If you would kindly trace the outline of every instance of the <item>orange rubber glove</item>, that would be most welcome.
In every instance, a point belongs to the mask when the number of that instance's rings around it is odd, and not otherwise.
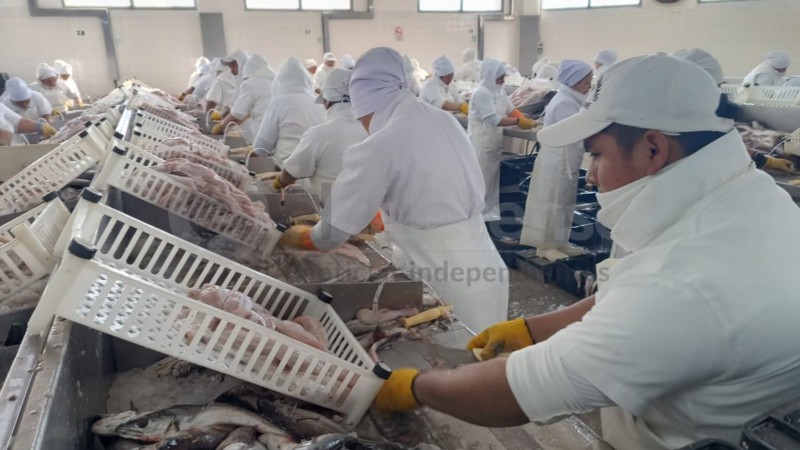
[[[513,118],[521,119],[527,117],[520,111],[521,110],[515,109],[508,115]]]
[[[373,401],[373,405],[378,411],[399,412],[409,411],[421,407],[414,394],[413,389],[413,383],[420,371],[416,369],[395,369],[392,373],[388,380],[384,383]]]
[[[293,248],[307,250],[316,250],[316,249],[311,238],[311,232],[313,227],[310,225],[295,225],[285,231],[278,242],[278,246],[289,248]]]
[[[379,210],[368,226],[369,234],[377,234],[383,232],[385,229],[384,224],[382,219],[382,215],[380,211]]]
[[[481,360],[485,360],[493,358],[502,353],[508,353],[533,345],[534,343],[526,322],[524,318],[520,318],[509,321],[496,323],[485,330],[470,340],[467,346],[467,350],[479,349],[483,349],[481,353]]]

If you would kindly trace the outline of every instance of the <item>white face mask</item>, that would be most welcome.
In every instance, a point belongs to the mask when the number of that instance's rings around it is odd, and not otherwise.
[[[598,221],[606,227],[612,230],[635,198],[653,178],[653,176],[647,176],[609,192],[596,194],[597,200],[601,207],[597,215]]]

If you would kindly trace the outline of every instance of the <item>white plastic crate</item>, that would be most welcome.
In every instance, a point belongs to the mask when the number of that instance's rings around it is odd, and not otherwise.
[[[137,127],[163,134],[170,135],[173,133],[180,134],[193,133],[193,130],[189,128],[171,121],[168,119],[161,117],[155,115],[143,110],[137,110],[133,119]]]
[[[246,192],[253,182],[253,178],[243,165],[239,170],[229,165],[224,165],[202,157],[196,154],[181,151],[176,148],[161,144],[151,146],[148,151],[123,140],[116,140],[116,145],[121,148],[127,151],[125,157],[146,166],[149,166],[162,163],[165,159],[178,158],[182,158],[203,166],[213,170],[216,174],[230,182],[243,191]],[[231,160],[231,165],[239,164]],[[156,156],[154,153],[165,157]]]
[[[722,93],[727,94],[731,101],[735,101],[738,95],[742,85],[736,84],[729,84],[725,83],[725,84],[720,85],[720,90],[721,88]]]
[[[100,131],[93,125],[61,144],[53,150],[21,171],[16,175],[0,186],[0,214],[8,214],[27,210],[41,202],[41,197],[46,193],[64,188],[69,182],[105,158],[107,141]]]
[[[54,191],[44,197],[44,203],[33,209],[0,226],[0,233],[8,242],[0,246],[0,302],[17,293],[51,272],[57,261],[54,251],[58,238],[71,215]]]
[[[125,156],[125,150],[115,147],[108,155],[101,171],[95,177],[92,184],[93,189],[104,191],[109,185],[194,223],[231,239],[249,248],[257,250],[264,256],[271,253],[282,233],[277,229],[274,222],[264,223],[242,213],[231,211],[218,201],[194,190],[166,174],[156,171]]]
[[[746,103],[760,106],[790,108],[800,108],[800,86],[753,86],[741,89],[738,101],[741,103]]]
[[[374,363],[329,304],[306,292],[209,252],[99,203],[90,203],[85,195],[75,210],[76,220],[73,232],[84,245],[73,242],[53,276],[29,324],[29,333],[45,332],[54,314],[127,341],[345,414],[346,424],[352,427],[358,423],[390,371],[383,365]],[[328,352],[311,347],[268,328],[187,297],[188,289],[201,287],[205,282],[244,293],[279,319],[288,320],[303,315],[316,317],[322,324],[328,340]]]
[[[134,126],[127,140],[132,143],[146,150],[155,144],[159,144],[166,141],[180,138],[205,149],[215,151],[226,157],[230,148],[220,140],[193,133],[183,133],[171,132],[167,134],[140,127]]]

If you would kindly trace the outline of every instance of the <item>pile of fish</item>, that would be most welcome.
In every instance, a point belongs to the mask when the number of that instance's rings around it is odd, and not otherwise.
[[[197,145],[195,145],[182,138],[178,138],[163,142],[152,142],[144,149],[158,157],[168,162],[177,159],[184,159],[202,165],[210,163],[228,169],[231,173],[217,173],[223,178],[240,188],[245,187],[240,184],[242,179],[248,176],[248,172],[244,165],[238,163],[225,157],[216,151],[206,149]]]
[[[551,86],[543,84],[538,85],[524,85],[515,90],[509,97],[513,105],[517,108],[533,104],[542,101],[547,94],[552,90]]]
[[[751,124],[736,123],[736,128],[741,135],[747,147],[756,150],[764,152],[771,152],[790,135],[788,133],[767,129],[756,121]]]
[[[84,114],[81,116],[70,120],[66,122],[59,128],[58,132],[49,139],[41,141],[42,144],[61,144],[86,129],[86,123],[89,121],[94,121],[100,119],[101,115],[92,115]]]

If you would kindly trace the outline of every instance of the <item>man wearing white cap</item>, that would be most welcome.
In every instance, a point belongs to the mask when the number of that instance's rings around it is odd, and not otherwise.
[[[745,86],[761,85],[762,86],[782,86],[787,80],[786,71],[791,63],[791,59],[788,53],[784,51],[771,51],[766,55],[766,60],[754,68],[744,79],[742,83]]]
[[[455,73],[453,78],[457,81],[477,82],[481,80],[481,62],[477,57],[477,51],[473,48],[467,48],[462,53],[462,65]]]
[[[385,235],[393,250],[393,262],[400,268],[414,272],[429,281],[440,296],[455,305],[455,314],[470,328],[478,330],[493,322],[507,318],[508,278],[507,269],[492,242],[481,217],[483,191],[480,170],[463,129],[452,115],[417,100],[408,89],[401,55],[390,48],[375,48],[364,54],[356,63],[350,86],[353,112],[370,134],[366,140],[345,151],[342,168],[322,213],[322,221],[314,227],[296,225],[283,234],[282,245],[312,249],[327,250],[336,247],[366,227],[380,208],[385,222]]]
[[[337,60],[336,56],[330,52],[326,52],[323,56],[323,61],[322,65],[318,67],[314,76],[313,80],[315,93],[317,94],[321,91],[324,81],[325,77],[335,68]]]
[[[355,60],[351,56],[346,54],[342,57],[341,64],[341,68],[348,70],[352,70],[353,69],[355,64]]]
[[[54,112],[65,113],[68,109],[67,103],[68,99],[63,90],[58,87],[58,83],[59,75],[57,71],[46,63],[40,63],[37,68],[36,77],[37,81],[30,84],[30,89],[43,95],[51,105]]]
[[[500,220],[499,184],[500,180],[500,166],[502,157],[503,137],[502,127],[518,125],[521,129],[530,129],[535,125],[534,121],[525,117],[522,113],[515,109],[505,92],[503,86],[506,74],[506,65],[498,60],[487,58],[481,64],[481,84],[472,95],[468,115],[468,133],[479,162],[485,184],[485,192],[483,216],[485,221]]]
[[[534,246],[538,256],[551,261],[562,259],[584,253],[582,249],[571,245],[568,240],[570,235],[575,207],[580,165],[583,158],[584,151],[578,144],[565,147],[542,147],[534,165],[529,194],[527,199],[520,244]],[[559,91],[544,110],[544,128],[551,126],[577,113],[583,105],[592,83],[592,69],[587,63],[577,60],[563,60],[560,65],[558,79],[561,84]]]
[[[492,427],[549,421],[566,414],[602,408],[603,438],[617,449],[674,449],[711,436],[737,443],[745,422],[800,395],[800,354],[790,342],[800,342],[800,304],[797,300],[795,255],[800,252],[800,239],[784,239],[800,229],[800,210],[769,176],[753,167],[732,121],[716,114],[721,94],[709,76],[695,64],[674,57],[652,55],[619,62],[601,76],[582,111],[538,133],[543,145],[562,148],[582,141],[593,157],[589,178],[601,188],[599,221],[611,229],[611,235],[629,254],[619,261],[609,260],[598,268],[598,294],[553,313],[493,325],[470,342],[470,348],[482,348],[482,358],[513,351],[509,356],[448,371],[421,373],[413,369],[396,369],[376,397],[376,407],[389,410],[406,410],[425,405],[471,422]]]
[[[55,60],[53,68],[59,73],[58,86],[62,90],[69,100],[67,104],[71,109],[75,106],[81,108],[85,107],[80,91],[78,88],[73,76],[73,69],[72,65],[62,60],[58,59]]]
[[[325,123],[311,127],[303,135],[297,147],[289,158],[285,159],[282,171],[274,180],[273,187],[278,191],[300,179],[306,179],[309,193],[318,195],[322,203],[326,203],[332,184],[342,170],[342,158],[346,149],[363,141],[368,135],[363,126],[355,118],[350,104],[349,87],[351,72],[348,70],[336,68],[326,77],[321,94],[317,98],[316,102],[323,105],[326,110],[326,119]]]
[[[617,55],[616,51],[607,49],[598,52],[595,58],[595,67],[598,76],[601,74],[617,61]]]
[[[33,120],[43,119],[49,122],[52,109],[50,104],[39,92],[31,91],[26,83],[20,78],[12,77],[6,83],[6,90],[0,99],[7,107],[16,113],[25,118]]]
[[[313,59],[306,59],[303,63],[309,74],[312,78],[315,74],[317,70],[318,66],[318,63]]]
[[[468,107],[467,103],[462,102],[453,82],[455,69],[453,63],[447,57],[443,55],[433,61],[434,76],[428,79],[422,87],[420,94],[420,99],[438,108],[453,112],[459,112],[466,115],[468,112]]]
[[[324,122],[324,111],[320,105],[316,104],[312,89],[312,82],[301,62],[294,57],[290,57],[280,68],[277,76],[272,85],[272,98],[268,103],[253,144],[254,151],[258,154],[271,154],[279,166],[289,157],[297,146],[302,136],[309,128]]]

